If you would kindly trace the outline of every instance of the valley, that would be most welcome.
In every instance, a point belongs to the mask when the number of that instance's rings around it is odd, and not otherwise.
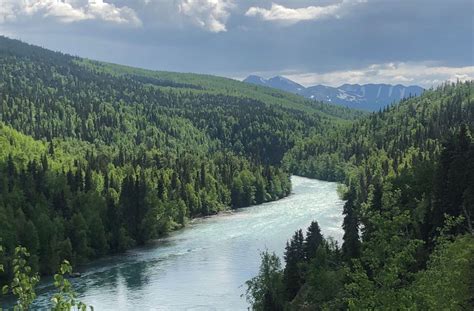
[[[361,100],[370,113],[324,102],[329,95],[312,99],[291,93],[299,86],[282,78],[266,80],[255,77],[263,86],[215,76],[155,71],[96,61],[53,51],[0,36],[0,253],[0,281],[5,290],[2,305],[69,310],[80,301],[100,309],[185,308],[278,310],[331,309],[451,309],[469,309],[472,305],[474,185],[474,81],[447,82],[407,97],[411,90],[384,85],[344,85],[330,93],[343,100],[342,91]],[[267,87],[269,82],[283,82],[282,90]],[[73,269],[81,271],[80,277],[69,282]]]

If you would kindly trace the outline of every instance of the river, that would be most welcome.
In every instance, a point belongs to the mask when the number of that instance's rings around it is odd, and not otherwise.
[[[288,197],[278,201],[241,209],[235,212],[193,221],[189,226],[143,248],[135,249],[121,255],[110,257],[97,261],[86,267],[82,277],[74,279],[74,285],[81,301],[94,306],[95,310],[247,310],[248,304],[241,295],[245,292],[244,282],[256,275],[260,264],[260,252],[267,249],[282,256],[286,242],[297,229],[301,228],[305,230],[312,220],[317,220],[325,236],[331,236],[340,242],[342,237],[342,212],[343,202],[338,197],[336,190],[337,184],[294,176],[292,176],[293,193]],[[48,305],[52,289],[48,286],[39,289],[39,296],[33,308],[43,308]]]

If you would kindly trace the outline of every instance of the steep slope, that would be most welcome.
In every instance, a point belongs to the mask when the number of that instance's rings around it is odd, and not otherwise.
[[[298,94],[298,93],[304,89],[305,88],[301,85],[284,77],[280,76],[276,76],[268,80],[268,85],[269,85],[274,88],[280,89],[284,91]]]
[[[391,104],[396,103],[405,98],[417,96],[423,93],[424,89],[418,86],[411,86],[380,84],[367,84],[363,85],[353,84],[345,84],[338,87],[332,87],[321,85],[311,86],[307,88],[290,80],[283,77],[275,77],[268,80],[257,76],[249,76],[243,82],[270,87],[283,90],[306,97],[313,100],[321,101],[352,108],[370,111],[376,111],[385,107]]]
[[[305,309],[364,310],[384,309],[397,310],[415,309],[432,310],[450,309],[457,310],[473,309],[474,304],[473,284],[474,267],[472,263],[474,252],[474,81],[455,84],[446,84],[417,98],[412,98],[355,122],[347,130],[326,135],[318,135],[300,142],[288,153],[285,159],[291,171],[304,175],[328,179],[344,180],[346,187],[340,187],[345,199],[343,228],[344,232],[342,247],[323,237],[316,221],[309,227],[305,237],[301,230],[297,231],[288,243],[285,252],[285,267],[281,267],[271,254],[264,254],[260,274],[249,282],[249,299],[256,305],[263,308],[297,310]]]
[[[140,244],[183,226],[192,217],[214,214],[225,209],[242,207],[279,199],[289,194],[291,189],[288,173],[281,168],[281,161],[285,153],[302,137],[343,127],[362,114],[351,110],[309,101],[286,92],[253,86],[229,79],[203,75],[158,72],[87,60],[62,54],[1,37],[0,46],[0,235],[6,254],[0,260],[7,264],[18,244],[29,247],[33,269],[45,273],[52,273],[63,258],[79,263]],[[8,279],[9,274],[0,274],[0,279]]]
[[[243,83],[228,79],[191,74],[165,73],[89,61],[49,51],[4,38],[0,47],[2,70],[3,121],[24,132],[37,138],[68,137],[87,141],[119,144],[125,137],[128,142],[145,141],[162,149],[176,149],[178,144],[205,151],[223,144],[241,153],[242,147],[249,152],[254,142],[240,140],[235,136],[245,135],[244,140],[250,139],[253,129],[250,125],[262,126],[266,122],[258,119],[262,117],[275,120],[287,118],[283,129],[296,138],[299,134],[293,135],[291,127],[304,135],[353,118],[362,114],[317,103],[312,103],[284,92],[256,89]],[[278,147],[275,143],[288,144],[281,137],[268,140],[268,148]],[[149,125],[145,131],[144,124],[153,125],[159,134],[150,136],[146,132],[151,130]],[[278,152],[277,158],[264,160],[276,164],[283,153]],[[269,128],[261,129],[269,134],[277,125],[273,124]],[[50,126],[54,119],[64,120],[55,126]],[[209,118],[219,118],[213,123],[205,122]],[[14,99],[23,103],[18,106]],[[52,92],[42,92],[51,88]],[[182,128],[188,129],[183,133]]]
[[[433,91],[426,91],[421,97],[404,100],[400,103],[373,114],[356,122],[346,130],[321,140],[319,135],[301,142],[287,154],[287,159],[292,171],[305,175],[316,177],[328,178],[328,176],[319,176],[318,171],[335,172],[333,165],[339,164],[344,165],[349,164],[359,166],[369,159],[374,151],[385,154],[392,160],[395,166],[402,164],[405,153],[414,148],[434,156],[439,151],[442,140],[463,123],[473,126],[474,115],[472,81],[456,85],[445,85]],[[337,170],[339,178],[343,177],[342,167]],[[326,168],[327,164],[333,168]]]
[[[304,91],[305,87],[289,79],[282,76],[276,76],[272,78],[268,79],[263,78],[255,75],[251,75],[244,79],[243,82],[277,89],[296,94],[300,94]]]
[[[244,78],[243,82],[257,85],[264,86],[272,87],[273,86],[269,85],[268,80],[263,78],[259,76],[254,75],[249,75],[245,80]]]

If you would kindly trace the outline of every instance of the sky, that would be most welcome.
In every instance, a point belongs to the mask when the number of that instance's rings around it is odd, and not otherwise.
[[[469,0],[218,0],[0,0],[0,34],[52,49],[84,57],[156,70],[204,73],[242,79],[253,73],[267,78],[280,74],[306,86],[321,84],[336,86],[346,83],[386,83],[432,87],[445,81],[467,80],[474,79],[474,1]]]

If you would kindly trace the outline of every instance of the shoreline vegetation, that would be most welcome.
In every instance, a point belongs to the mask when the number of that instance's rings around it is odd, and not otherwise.
[[[135,69],[97,62],[80,62],[79,58],[51,51],[0,36],[0,236],[4,251],[0,259],[5,269],[0,274],[0,284],[8,283],[13,277],[15,249],[19,244],[28,249],[31,272],[46,275],[54,274],[64,259],[77,266],[108,254],[115,254],[164,235],[195,217],[215,214],[229,206],[237,208],[279,199],[290,193],[289,174],[280,166],[284,154],[301,137],[310,133],[344,126],[358,114],[347,109],[303,100],[295,96],[267,89],[258,89],[241,82],[210,76],[162,73]]]
[[[467,82],[447,83],[416,98],[410,98],[357,121],[339,135],[325,138],[315,136],[301,141],[285,155],[290,170],[311,177],[322,175],[332,177],[343,174],[346,186],[338,188],[345,198],[343,227],[344,233],[342,247],[332,244],[321,235],[316,221],[304,236],[302,230],[297,230],[286,245],[283,264],[274,254],[263,252],[259,274],[248,282],[247,299],[254,310],[370,310],[379,309],[402,310],[410,309],[431,310],[470,310],[474,308],[474,195],[474,81]],[[319,164],[327,158],[335,159],[333,170],[322,170]],[[308,247],[316,251],[307,253]]]
[[[473,309],[474,268],[468,262],[474,257],[472,224],[474,212],[474,81],[447,83],[371,114],[309,100],[277,90],[212,76],[151,71],[86,60],[51,51],[0,36],[0,234],[2,249],[0,257],[0,284],[9,284],[3,289],[18,296],[19,307],[25,309],[32,301],[38,274],[50,275],[60,270],[54,282],[59,291],[55,305],[65,309],[76,303],[70,284],[64,278],[72,268],[108,254],[115,254],[146,243],[186,224],[189,219],[218,213],[228,206],[234,209],[284,198],[291,192],[290,174],[345,183],[337,189],[345,198],[342,247],[324,239],[315,220],[305,235],[301,229],[288,241],[283,265],[270,254],[263,254],[260,274],[249,282],[248,298],[254,310],[375,309],[382,307],[390,309]]]
[[[5,251],[2,260],[6,273],[0,273],[0,281],[4,282],[12,277],[10,264],[16,245],[23,245],[29,250],[32,269],[46,275],[54,273],[62,260],[67,258],[73,266],[107,254],[117,253],[160,236],[182,225],[190,218],[214,214],[229,206],[236,208],[275,200],[287,195],[290,190],[289,176],[280,166],[281,159],[294,140],[310,128],[322,130],[322,123],[334,122],[335,117],[301,100],[291,109],[293,97],[278,92],[278,104],[268,101],[273,98],[269,91],[260,92],[245,84],[214,77],[178,74],[168,79],[190,78],[186,83],[166,83],[150,75],[162,73],[142,72],[143,79],[126,72],[131,69],[109,64],[102,66],[77,64],[78,59],[2,37],[0,48],[1,73],[0,78],[0,234]],[[252,90],[248,96],[226,95],[229,84],[240,89]],[[203,82],[207,84],[197,90],[187,86]],[[334,114],[340,109],[321,106]],[[339,110],[350,115],[346,109]]]
[[[150,240],[146,244],[129,248],[122,253],[109,254],[77,266],[74,271],[70,263],[66,259],[60,266],[58,272],[52,275],[52,280],[44,281],[58,289],[58,292],[51,294],[51,305],[53,310],[69,310],[74,307],[80,310],[93,310],[93,306],[89,306],[79,301],[71,283],[68,279],[81,278],[83,274],[88,272],[87,267],[95,262],[102,260],[106,260],[110,256],[126,256],[127,251],[132,251],[141,247],[159,246],[160,241],[169,237],[169,234],[178,232],[185,229],[189,225],[197,221],[222,216],[233,216],[237,210],[229,206],[225,210],[219,211],[215,214],[202,216],[197,216],[180,226],[160,237]],[[33,303],[36,296],[36,287],[42,283],[41,277],[32,273],[31,267],[27,263],[30,254],[26,248],[22,247],[17,247],[14,260],[18,262],[25,260],[24,265],[13,269],[19,271],[18,275],[22,275],[23,284],[11,285],[5,285],[2,290],[4,294],[8,294],[8,296],[0,296],[0,301],[10,301],[18,299],[18,305],[25,310]],[[275,200],[247,206],[240,208],[245,208],[262,205],[283,199],[292,195],[291,191],[285,196]],[[19,291],[29,291],[28,297],[19,295]],[[2,254],[3,248],[0,240],[0,255]],[[0,264],[0,273],[4,267]],[[22,290],[14,290],[19,287]]]

